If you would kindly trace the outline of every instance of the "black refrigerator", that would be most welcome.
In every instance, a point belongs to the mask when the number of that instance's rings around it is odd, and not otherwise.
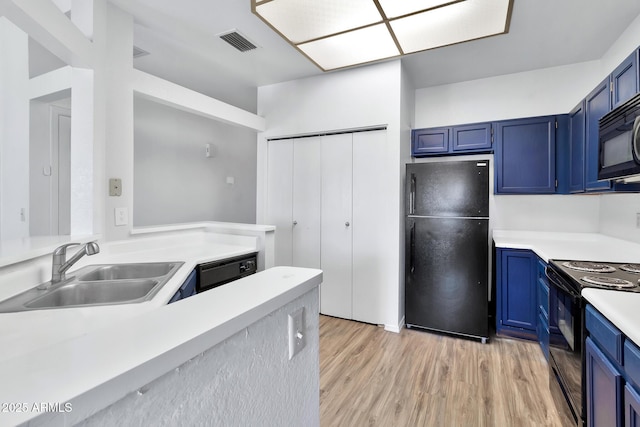
[[[488,310],[489,248],[489,160],[408,164],[406,168],[406,179],[405,210],[406,214],[405,287],[405,324],[411,328],[420,328],[487,340],[489,331]]]

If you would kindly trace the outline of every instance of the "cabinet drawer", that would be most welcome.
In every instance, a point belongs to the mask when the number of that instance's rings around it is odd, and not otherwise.
[[[595,309],[589,304],[586,309],[585,320],[586,327],[590,334],[593,340],[595,340],[601,348],[608,352],[611,357],[619,363],[622,364],[622,343],[623,335],[617,328]]]
[[[632,342],[628,340],[625,340],[624,345],[624,362],[623,366],[630,380],[634,383],[636,387],[640,388],[640,349]]]

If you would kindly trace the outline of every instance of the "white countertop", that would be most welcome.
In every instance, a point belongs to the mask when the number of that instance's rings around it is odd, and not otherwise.
[[[546,262],[550,259],[613,262],[640,262],[640,244],[594,233],[577,233],[543,232],[494,230],[493,237],[496,247],[533,250],[541,258]]]
[[[640,244],[594,233],[565,233],[494,230],[493,237],[496,247],[502,248],[525,249],[532,250],[547,263],[550,259],[613,262],[625,262],[640,263]],[[604,315],[630,339],[640,346],[640,293],[588,288],[582,290],[583,297]]]
[[[5,360],[0,363],[0,402],[26,403],[25,407],[32,408],[34,403],[49,402],[70,403],[73,409],[70,413],[0,413],[0,425],[15,425],[32,420],[47,425],[71,425],[138,389],[243,329],[289,302],[311,291],[321,283],[322,275],[320,270],[289,267],[275,267],[259,273],[166,306],[151,310],[132,319],[115,321],[110,326],[94,330],[90,333],[57,343],[39,351],[35,351]]]
[[[72,402],[72,413],[0,413],[0,426],[19,424],[36,418],[38,423],[69,425],[112,403],[216,344],[320,284],[322,275],[319,270],[276,267],[170,305],[166,304],[197,264],[246,254],[257,251],[257,237],[215,234],[216,228],[184,231],[157,236],[137,236],[125,241],[101,243],[101,253],[83,258],[67,274],[72,275],[74,270],[92,264],[174,261],[185,263],[149,302],[107,306],[45,310],[0,314],[0,402],[13,403]],[[27,269],[19,264],[3,268],[0,277],[0,299],[8,298],[49,278],[51,265],[49,256],[32,260]]]
[[[132,318],[166,305],[193,270],[197,264],[256,252],[255,238],[235,236],[236,243],[220,243],[216,234],[199,232],[185,232],[182,236],[134,239],[125,241],[102,244],[100,253],[92,256],[85,256],[66,274],[71,277],[74,271],[84,266],[95,264],[179,261],[184,263],[151,300],[139,303],[45,310],[36,310],[13,313],[0,313],[0,361],[48,346],[54,343],[74,337],[102,327],[107,327],[116,321]],[[0,279],[0,301],[48,280],[50,273],[50,262],[47,257],[42,268],[45,279],[32,282],[20,278],[23,272],[1,274]]]

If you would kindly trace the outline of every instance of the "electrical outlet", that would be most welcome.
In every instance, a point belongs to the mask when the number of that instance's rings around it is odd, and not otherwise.
[[[128,210],[125,206],[121,208],[115,208],[114,212],[115,214],[115,224],[116,226],[120,226],[127,225],[128,223]]]
[[[304,319],[304,307],[303,307],[288,315],[288,325],[289,347],[289,361],[305,347],[306,341]]]

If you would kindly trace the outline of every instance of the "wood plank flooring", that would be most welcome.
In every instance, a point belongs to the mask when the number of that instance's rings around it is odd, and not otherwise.
[[[537,343],[493,337],[488,344],[426,332],[403,329],[400,334],[388,332],[381,327],[324,316],[320,318],[320,399],[321,427],[376,426],[500,426],[562,426],[548,390],[548,374],[546,361]]]

